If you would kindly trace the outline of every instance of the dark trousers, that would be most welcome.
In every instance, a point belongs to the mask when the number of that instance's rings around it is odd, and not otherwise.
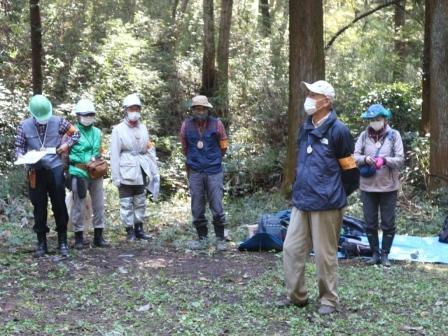
[[[56,225],[56,231],[59,233],[67,232],[68,214],[65,202],[65,183],[64,170],[63,165],[52,169],[40,169],[36,170],[36,184],[34,189],[29,184],[29,197],[34,208],[34,223],[33,230],[37,233],[46,233],[50,231],[47,225],[47,219],[48,213],[47,208],[49,195],[55,219]]]
[[[395,234],[396,229],[395,220],[397,197],[398,191],[386,192],[369,192],[361,191],[361,197],[363,204],[364,218],[366,225],[366,232],[377,232],[379,225],[379,220],[378,211],[380,211],[381,221],[381,228],[384,234]]]
[[[213,218],[213,225],[223,227],[226,223],[222,200],[223,200],[223,172],[211,175],[190,170],[189,177],[189,187],[191,198],[191,205],[193,220],[193,225],[197,228],[207,226],[208,221],[205,215],[207,199]]]

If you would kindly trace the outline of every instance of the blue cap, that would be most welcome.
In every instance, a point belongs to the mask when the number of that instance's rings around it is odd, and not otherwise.
[[[392,114],[391,111],[385,108],[380,104],[374,104],[370,106],[366,112],[362,113],[361,117],[364,119],[372,119],[381,116],[385,117],[387,119],[391,118]]]

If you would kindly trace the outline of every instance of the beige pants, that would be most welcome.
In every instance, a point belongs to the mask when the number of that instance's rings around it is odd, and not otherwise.
[[[308,298],[307,289],[305,283],[305,264],[313,247],[317,271],[320,304],[337,307],[339,300],[336,290],[337,284],[337,270],[338,266],[337,253],[339,237],[343,214],[343,209],[339,210],[332,210],[316,212],[307,212],[301,211],[294,207],[292,210],[291,217],[283,249],[283,260],[287,293],[288,296],[291,301],[298,304],[305,302]]]

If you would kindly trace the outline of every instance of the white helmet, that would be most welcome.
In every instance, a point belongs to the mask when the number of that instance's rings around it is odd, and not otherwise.
[[[139,97],[137,94],[133,93],[125,97],[123,101],[123,108],[126,108],[130,106],[136,105],[141,107],[142,105]]]
[[[96,112],[94,105],[92,101],[88,99],[82,99],[78,101],[75,107],[75,112],[78,116],[79,115],[95,114]]]

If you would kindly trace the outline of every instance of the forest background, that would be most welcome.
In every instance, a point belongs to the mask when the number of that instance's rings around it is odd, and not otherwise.
[[[187,194],[183,161],[177,135],[181,121],[188,115],[189,99],[199,93],[208,94],[216,108],[214,112],[224,119],[232,144],[225,161],[227,199],[257,194],[275,194],[281,189],[288,146],[289,52],[290,7],[287,1],[230,1],[231,19],[222,20],[229,2],[175,0],[171,1],[139,0],[70,1],[60,0],[40,1],[41,28],[41,90],[52,99],[55,113],[63,115],[74,121],[73,104],[82,97],[94,99],[98,113],[97,124],[107,136],[112,126],[122,119],[121,101],[130,92],[138,92],[144,103],[143,118],[155,142],[161,163],[162,185],[162,200],[185,199]],[[408,233],[436,233],[446,208],[446,189],[443,184],[431,185],[430,162],[430,137],[422,124],[422,78],[424,69],[425,1],[350,1],[323,1],[323,41],[325,45],[325,78],[337,88],[336,108],[341,119],[347,123],[356,138],[365,126],[360,115],[370,103],[381,102],[393,111],[392,125],[403,135],[406,152],[406,165],[402,172],[402,191],[400,199],[400,219],[405,223],[412,218],[413,225],[400,226]],[[5,207],[13,198],[25,195],[24,171],[13,168],[13,139],[18,122],[27,115],[27,102],[33,91],[31,48],[30,25],[30,5],[39,1],[1,1],[0,31],[0,108],[1,120],[0,197]],[[221,34],[228,29],[227,65],[219,60],[223,44]],[[218,82],[223,73],[226,77],[226,88]],[[217,46],[218,68],[213,57]],[[359,204],[355,193],[351,204]],[[283,183],[283,194],[288,193],[288,187]],[[218,84],[209,84],[211,75]],[[307,35],[313,36],[312,26]]]
[[[315,264],[306,264],[311,303],[307,308],[276,309],[272,303],[285,296],[281,253],[237,253],[236,244],[247,236],[247,224],[255,224],[262,214],[290,207],[290,192],[297,128],[305,116],[302,107],[305,92],[298,87],[301,80],[326,79],[336,87],[336,110],[356,138],[367,125],[359,116],[371,103],[380,102],[393,111],[391,123],[403,136],[407,161],[402,170],[397,216],[398,233],[432,237],[439,232],[448,207],[448,132],[448,85],[448,0],[173,0],[0,0],[0,328],[2,335],[149,335],[446,335],[447,298],[446,287],[446,266],[413,262],[394,262],[392,268],[368,267],[357,259],[341,260],[339,276],[340,312],[327,318],[316,314],[318,289],[314,280]],[[112,248],[71,250],[71,258],[61,259],[55,252],[55,231],[50,231],[50,255],[37,261],[30,256],[34,250],[33,215],[27,196],[25,171],[13,165],[15,131],[20,120],[28,116],[27,106],[30,96],[40,91],[52,100],[55,113],[75,122],[73,107],[80,97],[92,98],[97,108],[97,125],[105,134],[104,145],[108,149],[111,127],[123,118],[121,103],[126,94],[137,92],[144,102],[142,116],[156,145],[162,178],[161,198],[147,204],[147,227],[152,240],[127,244],[119,217],[117,189],[106,179],[106,236]],[[195,235],[190,220],[190,210],[184,162],[177,134],[183,119],[188,116],[191,97],[200,93],[207,94],[215,107],[212,113],[224,119],[231,143],[225,159],[225,203],[231,250],[222,254],[209,250],[202,255],[188,251],[186,242]],[[350,196],[347,214],[363,218],[358,191]]]

